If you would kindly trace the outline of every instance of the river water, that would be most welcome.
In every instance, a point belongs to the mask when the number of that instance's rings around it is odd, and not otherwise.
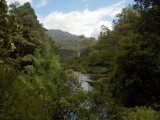
[[[105,75],[93,74],[83,74],[79,72],[74,72],[74,75],[75,73],[78,77],[79,83],[80,83],[83,90],[86,91],[93,91],[97,88],[94,87],[102,82],[100,80],[104,78],[106,78],[106,76]],[[70,113],[70,117],[71,119],[69,120],[78,120],[77,117],[77,115],[73,113]]]
[[[105,75],[93,74],[82,74],[82,75],[78,77],[80,83],[82,88],[84,89],[82,90],[88,91],[92,91],[96,89],[91,85],[96,84],[100,83],[100,81],[99,80],[106,77]]]
[[[92,77],[88,74],[85,74],[85,75],[78,77],[80,83],[82,88],[83,88],[83,90],[88,91],[92,91],[95,89],[93,87],[89,85],[89,82],[95,82],[90,78]]]
[[[81,86],[84,91],[93,91],[93,93],[95,89],[96,91],[96,87],[94,87],[102,83],[101,81],[104,77],[105,78],[107,77],[105,75],[93,74],[83,74],[79,72],[74,72],[74,74],[78,79]],[[75,113],[71,112],[70,114],[70,118],[72,118],[69,120],[78,120],[77,115]]]

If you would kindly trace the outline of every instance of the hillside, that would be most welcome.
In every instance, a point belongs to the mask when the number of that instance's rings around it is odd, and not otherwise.
[[[52,38],[62,40],[69,40],[67,39],[74,40],[81,40],[78,36],[71,34],[67,32],[61,31],[63,30],[49,29],[46,33],[52,37]]]
[[[69,33],[67,32],[61,31],[63,30],[57,30],[51,29],[49,30],[45,33],[52,37],[55,42],[56,45],[60,47],[60,54],[62,57],[66,57],[78,55],[80,51],[82,51],[85,47],[86,46],[82,45],[82,40],[84,39],[81,39],[77,36]]]

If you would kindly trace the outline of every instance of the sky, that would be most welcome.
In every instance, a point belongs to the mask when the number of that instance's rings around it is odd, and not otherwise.
[[[108,27],[110,29],[112,29],[112,23],[113,19],[115,19],[116,14],[120,13],[123,7],[127,6],[130,4],[132,5],[134,2],[134,0],[6,0],[8,4],[12,3],[16,1],[20,3],[21,6],[22,4],[26,2],[30,2],[32,7],[33,7],[40,23],[42,23],[45,28],[50,29],[58,29],[77,35],[84,35],[87,37],[95,37],[97,38],[101,30],[101,26],[104,25]]]

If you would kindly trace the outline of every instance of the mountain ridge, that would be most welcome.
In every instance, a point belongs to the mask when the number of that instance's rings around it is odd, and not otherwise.
[[[58,29],[48,29],[46,33],[47,34],[53,38],[55,39],[64,40],[69,40],[67,39],[74,40],[82,40],[78,37],[80,36],[75,35],[65,31]]]
[[[82,42],[85,38],[86,37],[82,38],[76,35],[71,34],[71,33],[60,30],[54,29],[47,29],[49,30],[45,33],[47,34],[52,38],[55,43],[60,49],[60,54],[62,57],[66,57],[78,55],[79,54],[79,50],[80,51],[86,47],[82,44]]]

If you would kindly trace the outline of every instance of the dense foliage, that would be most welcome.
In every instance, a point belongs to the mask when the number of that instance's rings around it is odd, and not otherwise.
[[[5,1],[1,0],[0,3],[1,14],[0,31],[1,36],[0,57],[0,119],[5,120],[21,120],[19,119],[28,120],[58,120],[67,119],[70,117],[70,113],[75,109],[78,109],[78,106],[74,107],[75,104],[82,104],[76,102],[78,97],[75,100],[73,94],[78,94],[82,96],[82,97],[87,95],[81,91],[78,83],[73,78],[68,76],[64,73],[60,63],[59,58],[55,53],[55,47],[54,43],[50,37],[45,34],[45,30],[39,22],[36,16],[34,11],[31,7],[30,3],[26,3],[22,6],[18,6],[18,4],[11,4],[9,12]]]
[[[159,65],[160,65],[159,58],[160,60],[159,53],[160,49],[159,22],[159,9],[158,5],[154,4],[147,8],[146,7],[145,5],[150,3],[138,1],[139,4],[141,4],[140,9],[135,9],[135,12],[139,12],[136,14],[140,14],[137,20],[136,24],[136,28],[133,28],[134,32],[134,33],[129,39],[130,43],[123,43],[120,48],[119,51],[116,56],[114,71],[112,74],[112,78],[111,84],[114,86],[113,89],[114,96],[120,100],[124,105],[128,107],[132,106],[141,105],[147,105],[152,106],[155,104],[159,104],[160,98],[159,94],[160,90],[159,88],[160,82],[159,76],[160,72]]]

